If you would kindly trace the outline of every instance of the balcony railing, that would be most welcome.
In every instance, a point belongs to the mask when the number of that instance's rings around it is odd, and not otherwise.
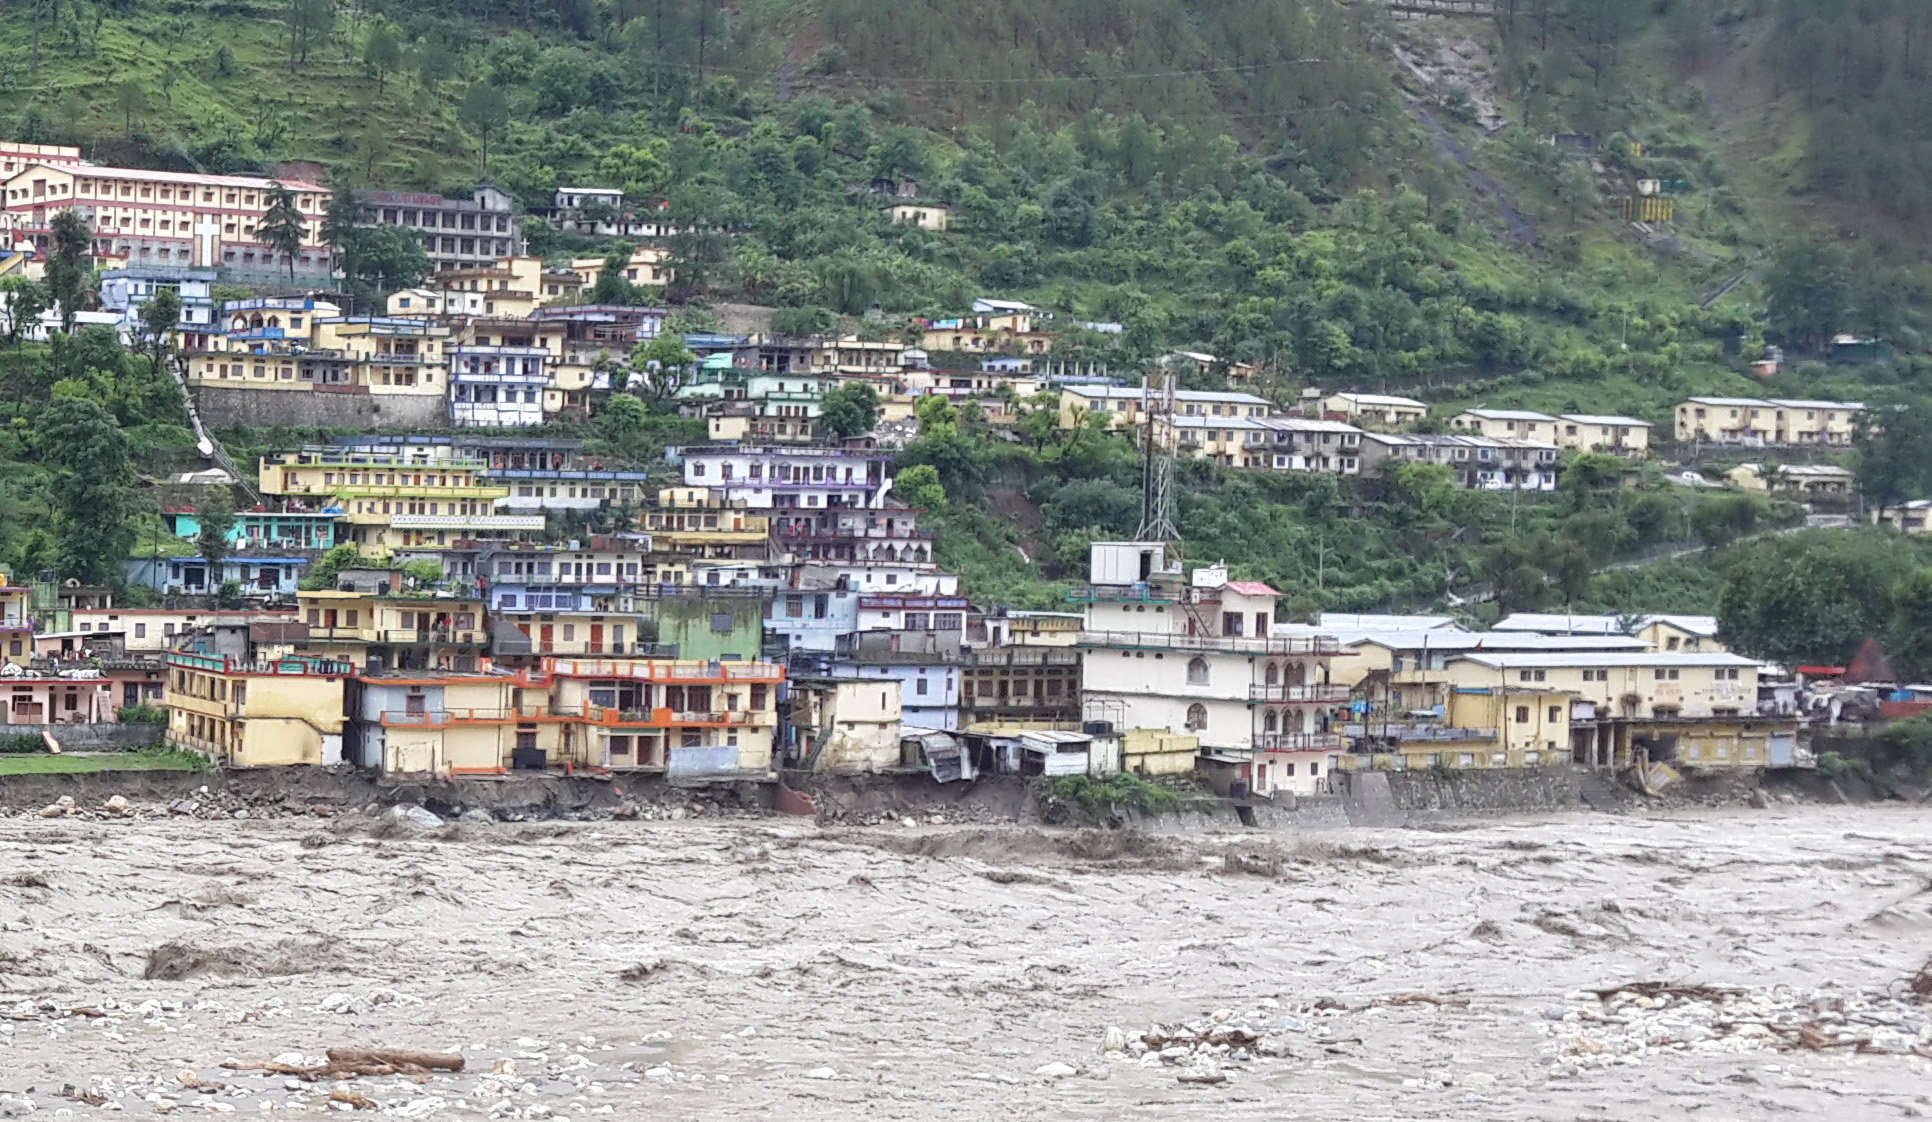
[[[382,631],[380,642],[393,645],[479,645],[485,642],[484,631],[471,629],[393,629]]]
[[[1423,742],[1494,741],[1499,731],[1493,728],[1480,728],[1406,722],[1382,724],[1370,721],[1364,724],[1348,724],[1346,730],[1349,736],[1385,738],[1401,742]]]
[[[1144,603],[1174,603],[1176,598],[1149,586],[1140,585],[1126,586],[1099,586],[1075,585],[1070,587],[1067,596],[1070,601],[1086,603],[1105,602]]]
[[[977,649],[971,651],[969,661],[972,666],[983,668],[997,667],[1066,666],[1078,666],[1081,661],[1080,651],[1070,649],[1023,649],[1003,648],[999,649]]]
[[[1253,638],[1170,634],[1158,632],[1083,631],[1079,632],[1078,645],[1088,647],[1190,651],[1260,655],[1293,655],[1330,656],[1340,652],[1338,640],[1325,636],[1308,636]]]
[[[667,682],[753,682],[776,683],[785,680],[784,664],[769,662],[719,662],[692,664],[661,662],[620,662],[579,658],[558,658],[554,665],[555,673],[568,677],[607,678]]]
[[[1350,695],[1349,686],[1334,684],[1291,685],[1251,685],[1249,700],[1259,702],[1288,703],[1331,703],[1347,701]]]
[[[1346,746],[1345,738],[1339,734],[1327,733],[1293,733],[1289,734],[1264,734],[1256,736],[1254,742],[1257,750],[1270,751],[1343,751]]]

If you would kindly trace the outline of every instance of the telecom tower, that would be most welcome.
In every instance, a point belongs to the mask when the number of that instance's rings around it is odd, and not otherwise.
[[[1178,542],[1180,536],[1174,520],[1173,482],[1176,433],[1174,424],[1174,373],[1164,369],[1158,374],[1159,388],[1153,385],[1154,374],[1144,374],[1141,405],[1142,431],[1143,506],[1140,524],[1135,536],[1136,541],[1168,543]]]

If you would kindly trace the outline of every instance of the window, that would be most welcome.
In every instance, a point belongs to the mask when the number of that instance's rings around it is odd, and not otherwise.
[[[1530,710],[1528,706],[1517,706],[1515,712],[1515,720],[1519,723],[1528,723],[1530,719]]]
[[[922,696],[927,695],[928,691],[928,680],[922,676],[915,682],[915,694]]]
[[[733,629],[732,613],[724,612],[711,614],[711,630],[718,634],[729,634]]]
[[[1519,671],[1519,681],[1524,682],[1541,682],[1546,680],[1546,671],[1542,670],[1526,670]]]
[[[1187,682],[1191,685],[1205,685],[1209,683],[1209,667],[1205,658],[1195,657],[1188,662],[1187,673]]]
[[[147,635],[147,623],[136,623],[134,627],[135,638],[145,638]]]
[[[1185,720],[1185,730],[1192,732],[1206,731],[1207,726],[1207,715],[1205,706],[1199,703],[1189,705]]]
[[[1561,722],[1561,710],[1560,706],[1550,706],[1548,709],[1547,718],[1548,722],[1553,724]]]
[[[1668,680],[1678,680],[1681,672],[1676,668],[1658,668],[1654,670],[1654,679],[1659,681]]]

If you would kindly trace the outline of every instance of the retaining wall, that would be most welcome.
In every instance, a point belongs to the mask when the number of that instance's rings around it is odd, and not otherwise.
[[[206,424],[244,424],[263,427],[282,425],[301,427],[380,427],[447,428],[450,422],[447,403],[442,396],[410,396],[338,393],[311,391],[246,389],[202,386],[193,390],[198,413]]]
[[[162,746],[165,740],[166,726],[158,723],[90,723],[86,724],[13,724],[0,729],[6,735],[26,735],[38,738],[44,732],[50,732],[64,751],[131,751]]]

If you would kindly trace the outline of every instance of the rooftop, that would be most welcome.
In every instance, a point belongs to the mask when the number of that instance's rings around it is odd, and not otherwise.
[[[1421,401],[1399,396],[1343,391],[1330,395],[1348,400],[1360,405],[1401,407],[1427,410],[1427,405]]]
[[[1458,656],[1458,660],[1502,670],[1532,668],[1552,669],[1575,668],[1684,668],[1761,667],[1762,662],[1739,655],[1727,653],[1570,652],[1566,653],[1475,653]]]
[[[1649,428],[1651,423],[1628,417],[1614,415],[1570,414],[1563,414],[1560,419],[1583,424],[1612,425]]]
[[[1464,410],[1464,414],[1490,420],[1555,421],[1554,417],[1543,413],[1525,410],[1472,408]]]

